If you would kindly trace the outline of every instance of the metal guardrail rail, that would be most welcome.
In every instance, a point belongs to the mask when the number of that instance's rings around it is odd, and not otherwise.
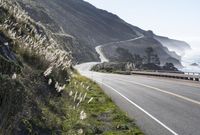
[[[200,73],[192,72],[176,72],[162,71],[163,72],[159,71],[131,71],[131,74],[144,75],[155,76],[162,77],[173,78],[187,80],[196,81],[200,81]]]

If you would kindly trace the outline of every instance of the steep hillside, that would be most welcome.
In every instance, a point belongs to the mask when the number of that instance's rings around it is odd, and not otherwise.
[[[102,46],[102,51],[103,49],[104,55],[108,58],[110,58],[110,61],[114,61],[114,62],[118,61],[119,57],[117,50],[119,47],[122,48],[129,50],[130,53],[134,55],[140,55],[141,57],[145,57],[146,55],[146,54],[145,50],[150,46],[155,50],[156,54],[158,54],[159,57],[161,62],[161,65],[163,65],[167,62],[168,62],[172,63],[178,67],[180,67],[182,66],[180,62],[179,63],[180,58],[175,54],[174,55],[171,53],[173,52],[169,52],[168,49],[163,47],[161,43],[160,43],[156,40],[152,38],[147,37],[143,37],[135,40],[124,42],[120,42],[114,43],[107,45]],[[174,56],[173,58],[172,55]]]
[[[27,126],[35,126],[36,130],[42,131],[43,130],[49,130],[47,129],[42,129],[42,127],[36,126],[34,122],[31,124],[27,122],[33,118],[41,113],[37,112],[42,110],[38,105],[48,101],[49,97],[54,96],[56,97],[60,92],[64,90],[64,86],[68,83],[67,79],[71,77],[72,68],[71,70],[71,56],[69,52],[63,51],[58,48],[60,48],[55,40],[52,39],[52,34],[45,30],[42,26],[37,24],[22,10],[14,3],[8,0],[1,0],[0,3],[0,73],[0,134],[6,135],[15,134],[28,134],[30,127]]]
[[[185,48],[189,48],[188,45],[183,42],[173,40],[165,38],[164,37],[165,41],[159,37],[154,35],[152,31],[145,31],[135,26],[130,25],[121,19],[117,16],[108,12],[97,8],[86,2],[82,0],[41,0],[18,0],[18,1],[22,8],[26,10],[32,18],[33,18],[37,21],[40,21],[45,27],[53,32],[56,36],[65,41],[66,37],[65,36],[67,32],[74,37],[74,42],[76,38],[79,43],[78,43],[68,47],[72,50],[72,54],[74,58],[74,61],[79,62],[96,61],[100,59],[94,48],[99,45],[114,42],[122,41],[136,38],[142,36],[144,37],[144,43],[147,37],[152,39],[148,41],[149,46],[156,43],[155,47],[156,46],[160,46],[160,55],[163,51],[167,52],[161,57],[172,57],[174,60],[174,64],[180,65],[180,57],[174,52],[169,52],[168,49],[181,47]],[[137,43],[137,51],[139,48],[143,49],[144,47],[139,46],[147,46],[141,43]],[[129,46],[136,46],[136,44],[128,42]],[[166,58],[163,62],[167,62]],[[155,43],[155,40],[160,41]],[[67,46],[63,44],[64,48]],[[110,53],[115,53],[114,51]]]
[[[31,1],[27,0],[19,0],[20,5],[37,21],[39,21],[42,23],[53,32],[58,36],[62,36],[59,38],[64,38],[65,33],[69,33],[77,38],[80,44],[71,47],[73,54],[74,58],[79,62],[88,61],[98,60],[98,57],[95,51],[94,47],[99,44],[106,43],[112,41],[116,41],[123,40],[136,37],[136,32],[131,29],[125,22],[121,20],[116,16],[111,14],[106,11],[98,10],[93,6],[81,0],[50,0],[52,1],[46,0],[41,1],[39,0],[35,0]]]
[[[53,25],[55,22],[62,29],[72,35],[74,35],[80,39],[95,46],[95,44],[99,44],[106,43],[111,41],[111,39],[114,41],[119,40],[123,40],[133,38],[137,36],[135,31],[132,30],[125,22],[115,15],[111,14],[106,11],[101,10],[97,9],[93,6],[81,0],[54,0],[50,1],[46,0],[41,1],[35,0],[30,2],[26,0],[22,0],[26,5],[22,4],[24,8],[28,11],[29,11],[31,15],[39,21],[42,21]],[[58,28],[56,27],[55,33],[56,32],[60,32]],[[46,18],[50,17],[48,18],[50,19],[40,18],[46,15]],[[93,37],[95,41],[92,41]],[[40,17],[37,16],[38,13]],[[27,6],[27,5],[31,5],[32,6]],[[36,12],[37,14],[33,14]]]
[[[171,51],[173,51],[177,53],[178,55],[183,56],[184,56],[185,52],[186,51],[191,49],[190,45],[183,41],[180,41],[172,39],[166,37],[158,36],[155,35],[154,38],[160,42],[164,47],[166,47]]]
[[[92,134],[110,134],[123,135],[133,134],[142,135],[142,133],[135,124],[133,120],[129,119],[103,92],[98,85],[86,78],[82,77],[73,70],[72,65],[71,51],[64,51],[61,44],[66,45],[66,47],[78,44],[76,40],[74,40],[72,36],[65,34],[65,41],[62,40],[39,23],[37,23],[24,12],[16,3],[9,0],[0,0],[0,135],[61,135]]]

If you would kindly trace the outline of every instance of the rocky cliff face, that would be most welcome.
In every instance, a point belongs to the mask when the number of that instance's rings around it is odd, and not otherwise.
[[[179,55],[182,56],[186,53],[184,52],[191,49],[191,48],[186,42],[182,41],[180,41],[172,39],[166,37],[158,36],[155,35],[154,38],[160,42],[163,46],[168,48],[170,51],[175,52]]]
[[[123,62],[108,62],[110,63],[105,62],[103,63],[97,64],[94,66],[93,66],[91,70],[99,72],[108,72],[113,73],[123,71],[131,71],[135,69],[135,65],[133,63]]]
[[[146,55],[146,54],[145,50],[150,46],[154,49],[156,54],[158,54],[158,55],[160,59],[161,65],[163,65],[168,62],[171,63],[172,63],[178,67],[180,67],[182,66],[179,60],[180,60],[180,58],[177,54],[173,54],[166,48],[162,46],[162,44],[153,38],[148,37],[144,37],[142,38],[130,41],[122,42],[113,43],[108,45],[102,46],[103,51],[106,57],[107,57],[111,60],[109,61],[118,61],[119,57],[118,56],[117,48],[123,48],[129,50],[129,52],[133,55],[140,55],[141,57],[145,57]],[[112,52],[114,53],[109,53]]]

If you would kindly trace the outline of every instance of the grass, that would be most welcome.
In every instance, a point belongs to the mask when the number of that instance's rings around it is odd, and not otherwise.
[[[129,119],[112,101],[109,97],[107,97],[96,83],[86,78],[76,74],[66,88],[62,93],[55,96],[49,98],[44,102],[37,100],[36,103],[37,109],[39,113],[35,114],[31,119],[24,119],[23,124],[25,125],[27,134],[39,134],[43,133],[69,135],[78,134],[95,135],[93,134],[111,135],[141,135],[143,134],[140,130],[135,124],[133,120]],[[74,101],[74,98],[76,91],[78,96],[81,92],[83,96],[83,94],[87,93],[86,99],[77,106],[78,100]],[[82,111],[86,112],[87,118],[83,120],[80,119],[80,112]],[[88,101],[93,97],[94,98],[89,104]],[[73,92],[72,96],[70,96],[69,92]],[[77,132],[82,131],[82,134]]]
[[[75,73],[69,83],[67,84],[65,89],[61,93],[56,92],[54,85],[48,85],[48,79],[43,76],[44,71],[49,63],[36,53],[30,52],[22,48],[18,48],[14,46],[13,50],[16,54],[19,61],[19,65],[15,65],[15,63],[8,62],[0,57],[1,66],[0,71],[0,96],[0,111],[0,122],[0,134],[4,134],[8,135],[15,134],[38,135],[74,135],[78,134],[93,135],[97,134],[108,135],[143,135],[139,129],[135,124],[133,120],[129,119],[112,101],[109,97],[107,97],[96,83]],[[52,73],[55,78],[51,78],[61,82],[69,77],[67,71],[58,71],[58,70]],[[15,72],[17,73],[17,79],[11,79],[11,75]],[[81,111],[86,117],[81,120],[80,115]],[[0,18],[0,22],[4,22],[5,16]],[[24,33],[28,34],[21,24]],[[3,73],[6,68],[9,73]],[[87,92],[87,96],[83,101],[83,98]],[[16,41],[15,44],[21,44]]]
[[[87,113],[88,117],[85,122],[86,122],[88,127],[92,132],[92,134],[100,134],[111,135],[115,135],[128,134],[126,135],[132,134],[130,135],[138,134],[142,134],[141,132],[134,123],[134,121],[129,119],[126,115],[126,114],[121,111],[112,101],[109,97],[106,96],[98,85],[94,82],[84,77],[79,75],[75,75],[71,82],[66,90],[71,89],[75,89],[81,92],[87,92],[88,97],[86,99],[87,102],[92,96],[94,99],[91,103],[83,102],[81,106],[82,109],[85,109],[86,113]],[[89,86],[89,88],[87,91],[83,86],[79,85],[74,86],[75,82],[79,83],[80,85],[83,81],[85,86]]]

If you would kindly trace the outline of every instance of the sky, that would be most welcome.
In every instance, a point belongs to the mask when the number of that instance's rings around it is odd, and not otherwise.
[[[200,0],[85,0],[99,8],[103,9],[118,15],[122,19],[131,24],[139,27],[145,30],[153,30],[155,34],[166,36],[177,39],[183,40],[192,44],[200,49]]]

